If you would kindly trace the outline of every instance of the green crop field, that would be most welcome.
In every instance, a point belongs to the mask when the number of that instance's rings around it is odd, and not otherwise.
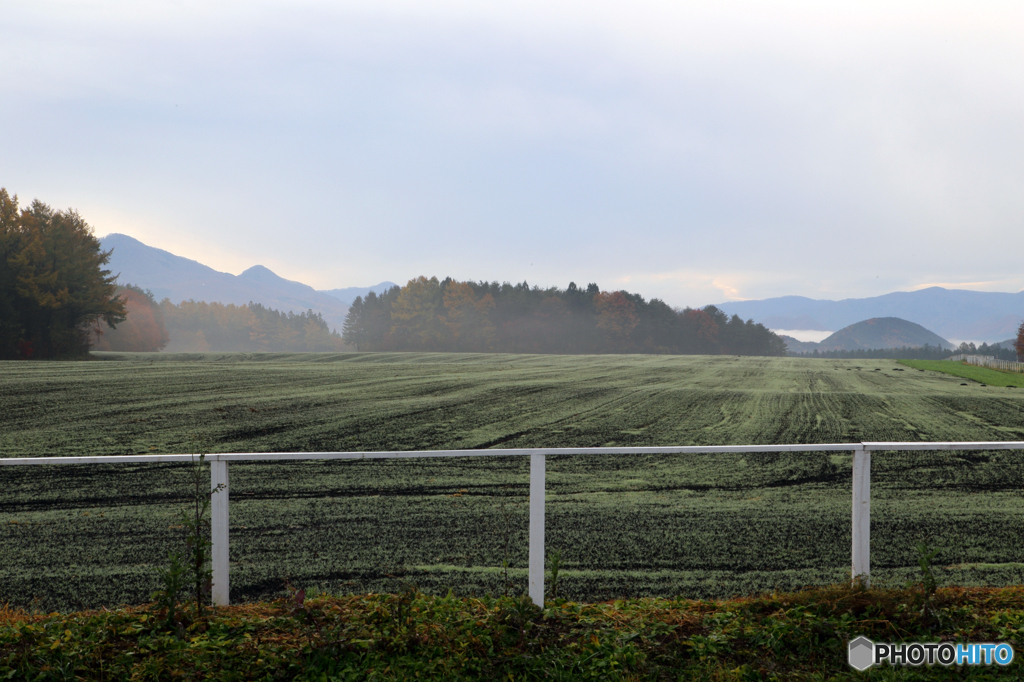
[[[899,363],[915,369],[941,372],[987,385],[1002,387],[1011,387],[1024,388],[1024,373],[1003,371],[972,365],[968,363],[949,361],[913,360],[901,360]]]
[[[994,386],[881,361],[655,356],[534,356],[431,354],[219,355],[191,356],[106,354],[100,362],[0,362],[0,456],[185,453],[190,433],[208,440],[212,452],[326,451],[559,446],[814,443],[897,440],[1024,440],[1024,390]],[[632,596],[715,597],[836,582],[849,575],[851,462],[849,454],[790,454],[662,456],[569,456],[548,458],[548,548],[562,552],[561,596],[590,600]],[[395,591],[412,582],[428,593],[502,594],[506,558],[513,592],[525,591],[528,467],[526,457],[429,460],[231,464],[232,600],[243,601],[280,593],[284,582],[338,592]],[[180,536],[175,516],[185,500],[184,469],[175,465],[87,465],[52,467],[0,467],[0,601],[44,609],[66,609],[147,601],[170,547]],[[1002,585],[1024,583],[1024,453],[1016,452],[874,454],[872,473],[872,564],[874,581],[899,585],[917,574],[913,544],[924,537],[943,547],[938,574],[945,583]]]

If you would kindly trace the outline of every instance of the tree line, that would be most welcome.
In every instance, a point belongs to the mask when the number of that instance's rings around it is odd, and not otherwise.
[[[158,304],[151,293],[133,285],[127,285],[118,292],[127,305],[127,319],[115,329],[103,331],[95,341],[94,350],[129,352],[151,352],[161,350],[184,352],[326,352],[343,350],[344,344],[340,335],[330,329],[320,314],[310,310],[303,313],[281,312],[256,303],[242,305],[189,301],[176,304],[165,298]]]
[[[466,282],[422,276],[378,294],[371,292],[365,297],[356,297],[343,325],[343,339],[358,351],[441,351],[574,354],[605,353],[785,355],[785,341],[762,325],[726,314],[715,307],[675,310],[659,299],[645,300],[642,296],[624,291],[604,292],[593,282],[583,289],[571,282],[566,289],[530,287],[528,283]]]
[[[177,341],[183,347],[168,350],[269,352],[330,352],[344,350],[344,344],[339,334],[330,329],[320,313],[311,310],[301,313],[278,311],[253,302],[243,305],[186,301],[174,305],[165,298],[160,304],[173,342]]]
[[[530,287],[527,283],[467,282],[420,277],[380,294],[357,298],[346,319],[343,337],[329,329],[319,312],[285,313],[254,303],[242,306],[209,302],[156,302],[150,292],[129,284],[119,285],[106,265],[112,253],[103,251],[91,228],[75,210],[58,211],[37,200],[20,209],[17,198],[0,187],[0,359],[81,357],[90,350],[155,351],[160,349],[210,351],[338,351],[350,346],[360,350],[396,350],[479,351],[526,353],[641,353],[785,355],[785,342],[761,324],[730,317],[714,307],[678,310],[657,299],[648,300],[626,291],[602,291],[595,283],[581,289],[571,282],[566,289]]]
[[[986,342],[977,347],[974,343],[963,342],[957,348],[951,349],[925,344],[920,347],[910,347],[848,350],[831,350],[821,351],[817,349],[810,352],[798,353],[790,353],[791,356],[809,358],[848,359],[904,359],[943,360],[958,354],[973,354],[993,356],[998,359],[1014,361],[1018,358],[1018,352],[1013,348],[1004,348],[998,345],[989,346]]]

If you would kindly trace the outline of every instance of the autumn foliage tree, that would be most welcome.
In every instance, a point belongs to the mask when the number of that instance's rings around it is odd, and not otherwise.
[[[682,315],[682,327],[688,332],[684,335],[690,353],[699,354],[710,354],[717,353],[721,347],[719,339],[720,326],[714,316],[708,311],[700,309],[688,309]]]
[[[93,345],[93,350],[104,351],[135,352],[154,352],[163,349],[169,341],[169,335],[165,325],[163,311],[150,292],[129,284],[118,288],[117,294],[125,303],[126,319],[114,329],[97,329],[97,337]]]
[[[477,298],[469,284],[458,282],[451,282],[446,288],[442,297],[444,308],[443,322],[447,330],[452,349],[457,351],[474,350],[490,350],[494,344],[496,328],[490,317],[495,307],[493,296],[486,294]]]
[[[57,211],[37,200],[27,208],[19,208],[17,198],[0,187],[0,359],[78,357],[87,353],[94,338],[94,330],[100,325],[114,327],[126,318],[125,302],[116,295],[115,276],[102,267],[109,261],[111,252],[103,252],[91,228],[75,210]]]
[[[396,335],[400,343],[426,350],[439,350],[445,335],[445,327],[441,314],[443,295],[438,279],[420,276],[403,287],[391,307],[392,333]]]
[[[700,310],[675,310],[658,299],[646,301],[642,296],[623,291],[604,292],[594,283],[583,289],[572,283],[565,289],[530,287],[527,283],[467,282],[418,277],[403,287],[395,286],[379,296],[373,293],[354,300],[343,327],[343,339],[361,351],[442,351],[537,353],[639,353],[785,355],[785,343],[761,324],[727,316],[712,305]]]
[[[621,291],[608,293],[600,292],[595,295],[594,304],[597,315],[596,322],[596,327],[603,332],[609,347],[616,350],[622,349],[624,352],[629,346],[630,335],[637,325],[639,321],[635,311],[635,304]]]

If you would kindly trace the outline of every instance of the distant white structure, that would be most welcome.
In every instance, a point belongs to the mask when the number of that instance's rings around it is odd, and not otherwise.
[[[1020,372],[1024,373],[1024,362],[1009,361],[998,359],[993,356],[964,354],[957,354],[947,359],[950,361],[965,362],[969,364],[1001,370],[1005,371]]]

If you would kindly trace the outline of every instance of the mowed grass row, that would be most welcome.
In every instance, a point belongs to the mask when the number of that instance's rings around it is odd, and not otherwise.
[[[1005,371],[972,365],[966,362],[919,360],[901,360],[900,364],[920,370],[937,371],[977,382],[982,384],[1000,387],[1024,388],[1024,373]]]
[[[823,442],[870,440],[1023,440],[1024,393],[902,367],[893,362],[714,357],[371,354],[254,357],[228,354],[208,357],[108,356],[112,362],[6,363],[0,370],[0,451],[5,456],[185,452],[189,432],[208,438],[212,451],[371,450],[508,447]],[[557,457],[548,461],[548,548],[562,552],[561,594],[583,601],[631,596],[719,597],[842,581],[849,563],[850,462],[847,454],[809,453],[732,456]],[[285,582],[337,592],[396,591],[410,582],[434,593],[494,594],[525,591],[528,462],[524,457],[465,460],[232,464],[232,599],[245,600],[279,594]],[[174,527],[185,489],[183,469],[172,465],[0,468],[0,602],[63,609],[145,601],[157,585],[156,573],[181,531]],[[916,573],[912,544],[926,536],[942,546],[940,577],[966,585],[1020,583],[1024,574],[1024,551],[1019,550],[1024,459],[1019,452],[876,454],[873,459],[873,566],[877,579],[898,585]]]

